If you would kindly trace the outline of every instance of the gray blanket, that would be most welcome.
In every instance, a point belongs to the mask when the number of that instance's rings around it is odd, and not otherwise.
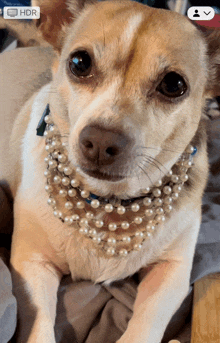
[[[62,279],[58,294],[58,298],[57,315],[55,329],[57,343],[114,343],[123,334],[132,315],[132,308],[136,295],[138,283],[137,275],[114,284],[110,287],[106,287],[102,285],[94,285],[88,281],[84,281],[72,283],[70,276]],[[203,200],[203,219],[196,249],[191,277],[191,286],[188,294],[180,307],[171,320],[164,335],[163,343],[167,342],[171,339],[176,338],[181,329],[190,318],[192,306],[193,292],[193,283],[204,276],[213,273],[220,272],[220,157],[220,119],[216,119],[211,124],[209,148],[210,163],[211,165],[209,182]],[[14,332],[16,323],[16,301],[11,292],[11,281],[9,272],[5,264],[0,259],[0,343],[7,343]],[[0,218],[5,218],[6,209],[5,204],[6,199],[0,194],[1,207]]]

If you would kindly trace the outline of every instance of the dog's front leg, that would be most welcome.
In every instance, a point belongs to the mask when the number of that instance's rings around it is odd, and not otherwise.
[[[62,274],[54,266],[46,257],[47,251],[43,252],[38,250],[31,241],[30,236],[33,233],[24,230],[16,232],[13,238],[11,262],[11,266],[13,286],[13,291],[16,297],[18,305],[18,325],[16,335],[16,342],[21,343],[55,343],[54,327],[56,312],[57,296],[57,292]]]
[[[143,278],[138,287],[138,291],[133,310],[133,315],[128,324],[127,330],[117,342],[118,343],[160,343],[162,339],[167,326],[172,317],[178,309],[188,293],[190,282],[190,277],[195,246],[199,229],[199,223],[179,237],[178,241],[170,249],[166,256],[164,255],[161,261],[150,268],[143,269]]]

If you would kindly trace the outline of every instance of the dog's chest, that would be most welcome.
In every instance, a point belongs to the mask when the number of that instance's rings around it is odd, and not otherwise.
[[[143,247],[140,251],[133,251],[126,257],[109,257],[104,254],[97,245],[88,238],[80,234],[78,229],[61,222],[58,218],[54,217],[53,210],[47,203],[48,195],[45,190],[46,181],[44,175],[46,168],[42,162],[46,156],[45,145],[45,140],[35,135],[37,125],[44,107],[40,106],[40,110],[33,111],[30,123],[24,138],[23,163],[23,174],[22,183],[19,192],[26,211],[32,215],[33,219],[38,223],[37,227],[43,232],[47,232],[48,242],[54,253],[49,256],[54,264],[60,267],[64,265],[69,267],[65,269],[60,268],[64,273],[71,272],[73,279],[89,279],[95,282],[110,282],[118,279],[122,279],[133,274],[143,267],[155,262],[159,259],[175,237],[183,228],[188,223],[184,224],[184,213],[176,213],[169,219],[165,223],[158,226],[156,232],[144,242]],[[42,251],[42,253],[48,256],[48,251]],[[36,242],[40,248],[40,242]],[[187,222],[191,220],[188,216]],[[38,233],[38,240],[40,235]]]

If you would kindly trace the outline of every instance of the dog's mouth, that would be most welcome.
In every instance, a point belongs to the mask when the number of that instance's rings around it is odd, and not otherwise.
[[[126,176],[118,175],[113,175],[105,173],[103,173],[96,169],[97,170],[92,170],[82,167],[81,166],[82,171],[88,175],[97,179],[102,180],[113,182],[115,182],[123,180],[125,177]]]

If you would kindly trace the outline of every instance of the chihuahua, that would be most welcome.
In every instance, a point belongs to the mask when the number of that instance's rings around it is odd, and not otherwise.
[[[162,340],[166,327],[188,293],[192,264],[201,221],[202,198],[208,176],[208,167],[205,104],[207,99],[220,95],[220,33],[213,31],[203,32],[185,17],[170,11],[152,8],[129,0],[96,2],[77,0],[42,1],[41,8],[41,18],[35,22],[40,37],[53,46],[56,56],[52,68],[52,81],[31,97],[19,112],[11,130],[7,163],[9,167],[6,175],[1,172],[1,179],[8,179],[14,199],[14,229],[12,241],[11,266],[14,293],[17,297],[19,326],[17,334],[18,342],[39,343],[55,343],[54,327],[56,314],[57,292],[62,276],[70,273],[73,280],[85,279],[108,284],[139,272],[140,281],[131,319],[126,330],[116,343],[158,343]]]

